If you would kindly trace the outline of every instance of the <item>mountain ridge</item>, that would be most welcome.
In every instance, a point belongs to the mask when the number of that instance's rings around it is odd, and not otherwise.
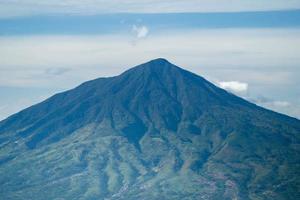
[[[130,73],[130,72],[138,69],[139,68],[145,68],[149,69],[150,68],[154,68],[153,66],[149,66],[149,64],[154,63],[155,63],[154,67],[155,66],[157,66],[160,68],[163,66],[157,65],[159,63],[167,64],[166,63],[170,66],[170,65],[174,68],[176,68],[185,72],[192,74],[201,78],[207,82],[204,78],[194,73],[183,69],[177,66],[170,63],[167,59],[163,58],[156,58],[145,63],[138,65],[127,70],[120,74],[115,76],[105,77],[96,78],[92,80],[87,81],[79,85],[72,89],[67,90],[62,92],[57,93],[51,96],[45,100],[43,101],[28,107],[14,114],[13,114],[2,120],[0,122],[4,121],[13,116],[21,112],[39,104],[48,100],[54,97],[55,96],[65,93],[88,84],[98,81],[102,81],[104,80],[111,79],[127,74],[125,73]],[[259,106],[254,103],[244,99],[246,101],[250,102],[250,103],[269,111],[298,120],[300,119],[281,113]],[[235,96],[236,96],[235,94],[231,93],[229,92],[231,91],[224,90],[227,92]],[[237,97],[242,98],[238,96],[237,96]]]

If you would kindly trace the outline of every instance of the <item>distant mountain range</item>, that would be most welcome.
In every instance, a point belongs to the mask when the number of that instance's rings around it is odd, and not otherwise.
[[[265,109],[221,89],[199,76],[175,66],[164,59],[156,59],[135,67],[115,77],[101,78],[86,82],[71,90],[57,94],[42,102],[26,109],[0,122],[0,199],[7,200],[163,200],[195,200],[202,199],[225,200],[300,199],[300,120]]]

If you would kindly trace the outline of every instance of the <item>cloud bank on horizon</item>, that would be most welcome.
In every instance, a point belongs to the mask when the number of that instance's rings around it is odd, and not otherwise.
[[[110,1],[96,0],[51,0],[42,1],[30,0],[1,0],[0,5],[0,120],[57,92],[69,89],[84,81],[99,77],[117,75],[128,68],[157,57],[164,57],[176,64],[203,76],[223,88],[268,108],[300,118],[300,93],[298,89],[300,68],[300,0],[280,0],[268,1],[232,0],[230,4],[224,0],[190,0],[184,1],[174,0],[160,1],[156,0],[126,1],[114,0]]]
[[[256,11],[283,10],[296,9],[300,9],[300,0],[272,0],[272,3],[268,0],[204,0],[167,0],[163,1],[159,0],[109,0],[111,1],[103,0],[45,0],[41,1],[35,0],[2,0],[0,3],[0,17],[4,18],[7,17],[26,16],[37,15],[54,15],[58,14],[79,15],[91,15],[107,13],[169,13],[192,12],[233,12]]]

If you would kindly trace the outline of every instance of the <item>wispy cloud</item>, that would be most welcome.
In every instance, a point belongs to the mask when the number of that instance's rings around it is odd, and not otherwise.
[[[220,29],[216,30],[208,30],[184,31],[171,34],[167,32],[157,34],[153,32],[146,40],[140,40],[138,45],[133,46],[131,42],[133,36],[121,34],[112,35],[74,36],[54,36],[0,37],[0,53],[1,57],[0,64],[0,85],[12,86],[60,84],[61,76],[53,76],[50,80],[39,78],[39,75],[47,73],[53,75],[65,72],[64,76],[68,76],[68,80],[75,80],[82,81],[99,76],[114,75],[128,67],[156,57],[165,57],[176,63],[205,76],[213,74],[217,78],[225,82],[236,80],[250,84],[271,84],[275,86],[294,83],[300,61],[299,53],[300,49],[300,38],[299,30],[278,30],[259,29],[255,30]],[[144,38],[148,33],[147,28],[139,26],[135,37]],[[237,57],[236,52],[242,52]],[[225,81],[222,77],[226,77]]]
[[[250,100],[261,105],[267,106],[270,107],[286,107],[291,106],[291,103],[287,101],[280,100],[276,100],[263,96],[260,95],[260,96],[249,98],[249,100]]]
[[[148,35],[149,31],[148,27],[144,25],[140,26],[134,25],[133,24],[132,31],[138,39],[144,38]]]
[[[56,76],[64,74],[69,71],[71,70],[71,69],[63,67],[58,67],[54,68],[48,68],[45,70],[45,74],[48,75],[52,76]]]
[[[275,101],[273,102],[274,106],[285,107],[290,106],[290,103],[286,101]]]
[[[290,99],[287,97],[285,98],[290,100],[291,101],[285,100],[278,100],[268,97],[261,95],[256,95],[258,96],[247,97],[245,98],[252,102],[256,103],[257,105],[262,106],[269,109],[282,113],[287,114],[290,116],[300,119],[300,106],[297,100],[295,102],[295,99]]]
[[[41,1],[33,0],[2,0],[0,3],[0,17],[28,16],[31,15],[48,15],[63,14],[84,15],[88,15],[108,13],[160,13],[183,12],[221,12],[244,11],[280,10],[291,9],[300,9],[300,2],[297,0],[272,0],[271,4],[269,0],[231,0],[230,3],[226,0],[167,0],[163,1],[159,0],[109,0],[111,1],[103,0],[45,0]]]

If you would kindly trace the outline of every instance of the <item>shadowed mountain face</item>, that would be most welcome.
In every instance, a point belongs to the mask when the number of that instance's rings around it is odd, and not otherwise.
[[[15,200],[78,199],[82,200],[107,199],[113,200],[158,199],[298,199],[300,194],[300,121],[296,119],[261,108],[215,86],[201,77],[180,68],[163,59],[157,59],[133,68],[116,77],[98,79],[86,82],[72,90],[57,94],[43,102],[26,109],[0,122],[0,199]]]

